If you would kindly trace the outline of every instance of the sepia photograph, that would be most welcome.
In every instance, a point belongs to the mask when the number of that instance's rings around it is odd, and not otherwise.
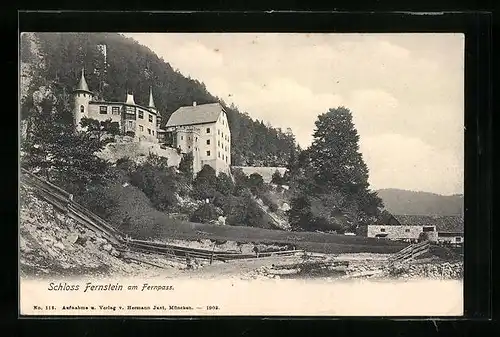
[[[71,316],[463,316],[464,235],[464,34],[442,33],[92,33],[21,32],[19,40],[19,299],[20,315]]]

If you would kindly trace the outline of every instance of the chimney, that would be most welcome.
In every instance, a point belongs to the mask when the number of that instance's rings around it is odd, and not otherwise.
[[[196,106],[197,104],[197,102],[195,101],[193,101],[193,106]]]

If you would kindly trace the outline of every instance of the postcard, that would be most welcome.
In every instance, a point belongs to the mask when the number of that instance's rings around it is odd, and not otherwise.
[[[90,33],[22,32],[20,36],[19,142],[20,146],[19,223],[20,315],[25,316],[391,316],[463,316],[464,220],[464,35],[444,33],[427,34],[261,33]]]

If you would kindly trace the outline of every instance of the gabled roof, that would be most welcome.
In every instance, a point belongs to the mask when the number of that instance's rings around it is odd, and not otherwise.
[[[174,112],[170,117],[165,127],[185,125],[202,124],[216,122],[219,116],[223,109],[220,103],[212,103],[208,104],[205,104],[193,106],[189,106],[181,107]]]
[[[393,215],[396,220],[402,225],[432,225],[436,226],[436,231],[440,232],[464,232],[464,221],[463,216],[458,215],[450,216],[443,216],[421,215]]]

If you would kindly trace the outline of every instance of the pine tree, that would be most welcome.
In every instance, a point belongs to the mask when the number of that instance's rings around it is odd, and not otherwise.
[[[382,206],[382,201],[377,195],[369,190],[368,175],[368,169],[359,150],[359,136],[352,120],[352,113],[346,107],[339,107],[319,116],[317,120],[313,143],[308,150],[308,157],[310,166],[314,173],[315,194],[329,195],[333,192],[341,195],[343,200],[332,205],[335,209],[339,209],[349,217],[348,226],[354,226],[362,222],[366,222],[379,214],[379,210]]]

